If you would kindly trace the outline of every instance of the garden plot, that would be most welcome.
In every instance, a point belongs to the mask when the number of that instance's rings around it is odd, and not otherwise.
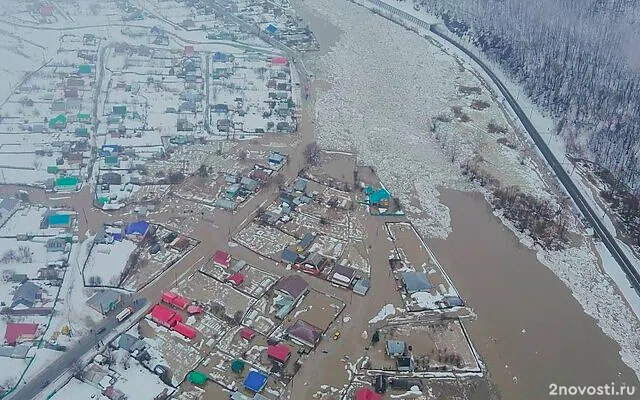
[[[229,319],[239,321],[255,300],[248,296],[236,290],[230,285],[222,283],[200,272],[195,272],[184,281],[179,283],[179,291],[185,296],[198,302],[209,308],[216,317]]]
[[[339,259],[342,255],[346,246],[346,242],[337,238],[325,235],[320,234],[316,236],[316,237],[313,243],[309,249],[310,252],[318,252],[326,257],[330,258],[334,260]]]
[[[315,166],[310,166],[305,170],[304,175],[307,179],[320,183],[328,187],[332,187],[343,190],[346,184],[351,187],[355,185],[356,158],[355,154],[340,152],[329,152],[321,151],[319,154],[319,162]]]
[[[186,174],[196,174],[203,164],[206,167],[207,175],[215,175],[219,173],[238,174],[245,168],[238,160],[236,156],[226,153],[230,147],[230,143],[213,141],[214,142],[187,144],[176,146],[169,159],[165,160],[154,160],[146,163],[149,172],[149,176],[164,177],[167,171],[182,171]],[[194,195],[202,195],[200,191],[196,191]],[[222,147],[222,152],[218,153],[219,148]]]
[[[157,225],[156,232],[151,236],[147,237],[138,250],[138,255],[133,259],[127,276],[122,285],[130,290],[139,290],[164,272],[192,250],[199,242],[186,236],[177,233],[161,225]]]
[[[188,178],[185,182],[179,185],[173,193],[177,196],[185,200],[199,203],[210,206],[212,210],[217,198],[216,196],[219,192],[222,186],[215,177],[210,177],[198,176],[196,177]]]
[[[139,400],[154,400],[164,393],[169,394],[173,393],[175,389],[167,385],[155,374],[147,369],[136,360],[132,360],[128,351],[120,349],[112,352],[114,362],[109,368],[116,373],[117,380],[113,386],[122,392],[129,398]]]
[[[405,343],[405,351],[404,356],[413,358],[415,365],[415,372],[444,371],[456,370],[461,371],[476,371],[479,367],[473,349],[466,336],[459,320],[435,320],[422,323],[410,322],[399,324],[395,323],[384,326],[378,330],[380,342],[373,345],[373,351],[369,351],[370,361],[370,369],[397,370],[396,359],[386,354],[385,346],[388,341],[399,341]]]
[[[310,290],[303,300],[285,319],[285,324],[290,325],[299,319],[301,319],[325,331],[329,328],[330,324],[332,323],[345,307],[345,303],[338,299],[334,298],[315,290]]]
[[[261,226],[252,221],[244,228],[235,235],[234,239],[244,246],[257,253],[266,257],[279,259],[279,253],[287,246],[298,241],[296,238],[270,226]]]
[[[173,398],[177,400],[205,400],[205,390],[195,385],[188,382],[182,384]],[[219,397],[215,397],[212,388],[207,393],[206,400],[227,400],[229,395],[228,393],[224,393],[219,389],[215,389],[220,391],[215,394]]]
[[[134,326],[128,333],[138,337],[138,332],[144,337],[144,341],[151,347],[146,350],[150,353],[151,359],[148,363],[152,368],[158,364],[168,366],[171,372],[172,385],[176,386],[183,381],[185,377],[190,371],[194,369],[201,359],[200,352],[189,344],[182,336],[166,329],[149,320],[144,319],[139,322],[138,327]]]
[[[121,241],[115,241],[110,244],[95,244],[92,248],[88,259],[83,270],[83,274],[86,285],[95,286],[99,286],[103,285],[110,286],[119,286],[125,277],[124,274],[131,260],[131,256],[137,248],[137,243],[125,239]]]
[[[346,246],[341,258],[338,263],[339,265],[348,266],[360,272],[363,277],[370,277],[370,269],[369,256],[365,242],[349,242]]]
[[[165,199],[170,188],[170,185],[143,185],[134,193],[131,199],[133,203],[137,203],[142,205],[147,204],[151,205],[155,209],[155,204],[160,203],[162,199]]]
[[[10,219],[6,221],[4,225],[0,229],[0,236],[13,236],[25,234],[29,235],[50,236],[54,236],[65,233],[68,229],[64,228],[41,228],[41,224],[49,208],[37,206],[27,206],[14,213]]]
[[[222,282],[230,282],[229,277],[239,280],[234,285],[237,290],[256,298],[260,298],[280,277],[248,264],[245,264],[241,269],[232,271],[215,264],[212,260],[208,260],[199,270],[204,273]],[[232,259],[231,266],[240,260]]]
[[[296,212],[290,214],[291,220],[282,226],[282,229],[293,236],[300,237],[309,232],[318,232],[343,240],[347,240],[348,236],[348,230],[347,225],[343,225],[335,223],[328,219],[330,212],[326,212],[327,216],[319,217],[307,214],[308,211],[314,209],[321,209],[325,212],[327,207],[312,203],[298,208]]]
[[[205,312],[200,314],[189,317],[186,323],[200,332],[206,341],[207,346],[211,347],[212,343],[220,339],[231,327],[224,321],[215,317],[209,313]]]
[[[0,269],[5,273],[25,274],[29,279],[37,279],[39,270],[47,266],[63,266],[68,258],[68,251],[62,251],[48,252],[46,246],[46,238],[40,238],[36,237],[29,241],[20,241],[10,238],[0,238]]]
[[[402,267],[394,269],[394,275],[401,283],[406,273],[415,272],[426,275],[426,290],[408,291],[404,290],[402,294],[408,309],[412,311],[445,307],[444,301],[446,297],[458,297],[458,293],[435,257],[426,246],[412,226],[407,223],[388,223],[387,228],[393,239],[396,247],[394,257],[402,262]]]
[[[264,335],[270,335],[279,323],[275,316],[278,309],[275,304],[276,298],[270,291],[268,294],[257,300],[246,314],[241,324],[243,324]]]

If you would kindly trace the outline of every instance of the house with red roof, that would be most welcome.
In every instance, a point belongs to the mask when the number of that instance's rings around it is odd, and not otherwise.
[[[197,336],[197,331],[192,327],[181,322],[177,322],[173,328],[173,330],[179,333],[185,337],[189,339],[193,339]]]
[[[355,396],[354,399],[357,400],[380,400],[382,399],[382,395],[376,392],[369,388],[360,388],[355,392]]]
[[[231,275],[227,278],[227,281],[231,282],[234,286],[238,286],[242,284],[244,282],[245,278],[245,277],[242,273],[238,272]]]
[[[285,364],[288,360],[290,358],[291,352],[288,346],[284,344],[280,343],[278,344],[269,346],[267,352],[267,357],[280,363]]]
[[[214,254],[212,260],[215,264],[221,267],[225,268],[229,268],[231,260],[231,256],[227,253],[223,251],[219,250],[217,250]]]
[[[150,313],[152,320],[158,324],[168,328],[172,328],[177,322],[181,322],[182,318],[174,311],[161,305],[157,304],[153,308]]]
[[[194,54],[194,46],[188,45],[184,47],[184,53],[186,57],[192,57]]]
[[[190,302],[188,299],[173,292],[163,292],[161,298],[163,302],[170,304],[179,309],[184,310],[189,306]]]
[[[252,330],[252,329],[245,327],[240,330],[240,334],[242,338],[248,341],[251,341],[256,335],[255,331]]]
[[[4,338],[7,345],[15,345],[20,342],[31,340],[35,339],[38,328],[38,324],[32,323],[7,323],[5,334]]]

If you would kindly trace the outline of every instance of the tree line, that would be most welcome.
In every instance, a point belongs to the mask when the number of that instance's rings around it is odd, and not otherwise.
[[[492,61],[497,62],[534,102],[559,122],[557,133],[563,137],[571,154],[589,159],[606,169],[635,196],[640,195],[640,56],[637,50],[640,39],[640,2],[628,0],[420,0],[427,11],[440,17],[451,31],[475,45]]]

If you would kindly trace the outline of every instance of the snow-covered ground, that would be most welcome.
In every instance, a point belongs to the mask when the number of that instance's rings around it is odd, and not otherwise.
[[[507,176],[519,175],[519,187],[547,198],[550,191],[542,190],[541,179],[528,161],[523,164],[485,147],[491,144],[481,131],[486,130],[483,122],[455,123],[446,132],[445,140],[436,141],[429,132],[432,117],[461,102],[454,83],[481,86],[480,81],[452,57],[419,36],[393,24],[385,22],[364,9],[359,9],[350,4],[327,0],[319,0],[306,4],[345,32],[325,57],[308,64],[318,71],[327,71],[326,75],[317,75],[329,83],[329,88],[319,93],[316,103],[317,108],[314,120],[319,143],[323,146],[335,150],[356,150],[361,163],[375,166],[382,181],[395,193],[404,193],[403,204],[409,204],[407,188],[413,188],[419,205],[406,207],[410,214],[428,215],[414,221],[421,233],[430,236],[445,237],[450,229],[449,209],[438,201],[438,187],[465,189],[473,188],[462,178],[457,166],[476,149]],[[586,241],[581,247],[553,252],[537,249],[539,259],[562,279],[588,314],[595,318],[601,328],[621,346],[621,358],[640,375],[640,352],[637,334],[640,324],[623,297],[616,293],[614,283],[599,268],[597,256]],[[450,163],[451,148],[457,149],[457,162]],[[497,102],[492,99],[490,110],[498,109]],[[479,117],[469,112],[472,120]],[[526,237],[519,235],[525,243]]]
[[[101,283],[104,285],[116,286],[119,282],[121,274],[125,267],[130,256],[136,248],[136,243],[125,239],[120,242],[116,241],[111,244],[97,244],[93,246],[90,256],[84,271],[85,280],[88,284],[91,277],[100,277]]]

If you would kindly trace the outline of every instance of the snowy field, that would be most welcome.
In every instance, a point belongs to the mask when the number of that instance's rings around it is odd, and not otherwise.
[[[410,204],[406,188],[413,188],[419,201],[419,207],[407,207],[410,214],[423,214],[413,221],[421,233],[428,236],[445,237],[450,229],[449,209],[439,202],[437,188],[473,189],[458,172],[457,165],[477,148],[485,159],[517,178],[523,190],[548,197],[540,178],[526,159],[523,165],[507,152],[482,151],[493,140],[478,130],[486,128],[486,123],[465,123],[450,124],[457,129],[446,129],[445,144],[428,131],[433,117],[461,102],[454,83],[478,86],[483,86],[470,72],[425,39],[349,3],[330,0],[320,0],[306,4],[345,32],[327,56],[310,64],[314,69],[328,73],[317,76],[330,84],[330,88],[319,94],[315,119],[318,142],[329,149],[358,151],[360,162],[375,165],[382,181],[395,193],[399,193],[403,204]],[[640,350],[638,346],[638,321],[623,298],[615,290],[615,285],[599,267],[598,257],[586,242],[582,247],[555,252],[538,251],[538,258],[559,276],[571,290],[587,313],[595,318],[602,329],[620,345],[622,360],[640,374]],[[498,109],[497,102],[493,101],[485,112]],[[452,166],[451,151],[455,148],[457,161]],[[390,99],[408,99],[404,102],[390,104]],[[499,124],[506,117],[494,114]]]

